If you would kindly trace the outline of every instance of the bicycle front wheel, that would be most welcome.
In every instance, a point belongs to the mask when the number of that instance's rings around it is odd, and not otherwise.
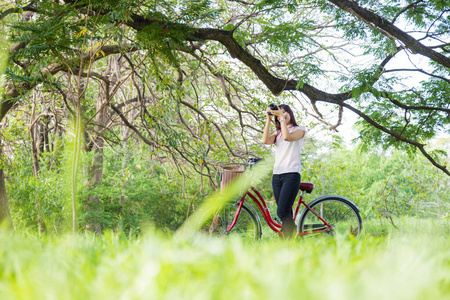
[[[333,235],[338,234],[358,236],[361,232],[362,228],[362,222],[359,211],[355,204],[346,198],[339,196],[324,196],[315,200],[309,204],[310,209],[305,208],[302,213],[298,225],[298,231],[300,235],[315,235],[324,234]]]
[[[216,237],[227,236],[239,236],[247,239],[256,240],[261,237],[261,224],[258,216],[253,208],[244,203],[241,209],[240,213],[234,226],[229,232],[228,227],[232,224],[239,204],[228,203],[218,208],[212,208],[205,212],[197,225],[197,229],[200,234]]]

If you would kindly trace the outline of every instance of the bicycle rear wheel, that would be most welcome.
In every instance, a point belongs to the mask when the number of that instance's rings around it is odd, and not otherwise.
[[[324,234],[333,235],[338,234],[358,236],[362,229],[362,222],[359,211],[356,205],[346,198],[339,196],[326,196],[316,199],[308,205],[312,209],[305,208],[302,213],[298,225],[298,232],[302,235],[317,235]],[[330,229],[323,221],[331,225]]]
[[[218,237],[231,235],[232,236],[239,236],[247,239],[256,240],[261,237],[261,224],[258,216],[252,207],[244,203],[242,207],[236,223],[230,232],[227,231],[228,227],[232,224],[238,207],[238,204],[227,203],[221,207],[212,208],[205,212],[201,218],[197,226],[198,233],[206,235]]]

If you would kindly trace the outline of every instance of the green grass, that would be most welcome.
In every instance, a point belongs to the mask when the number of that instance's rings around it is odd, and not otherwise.
[[[236,239],[182,239],[163,236],[151,230],[138,239],[128,239],[112,234],[102,236],[82,235],[49,236],[43,237],[4,232],[0,232],[0,299],[234,299],[385,299],[450,299],[450,239],[448,223],[434,222],[428,220],[405,219],[397,221],[398,231],[391,226],[380,228],[389,230],[380,236],[367,231],[358,239],[342,237],[330,238],[308,238],[285,242],[272,233],[265,231],[263,239],[257,243]],[[379,230],[377,222],[366,224],[368,228]]]

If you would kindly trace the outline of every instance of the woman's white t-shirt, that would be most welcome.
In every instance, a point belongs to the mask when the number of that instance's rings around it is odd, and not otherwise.
[[[290,133],[298,129],[305,131],[305,135],[300,139],[296,141],[285,141],[282,136],[281,129],[277,134],[275,142],[275,161],[273,170],[273,174],[281,174],[294,172],[301,173],[301,166],[300,159],[306,133],[306,128],[303,126],[288,126],[288,130]]]

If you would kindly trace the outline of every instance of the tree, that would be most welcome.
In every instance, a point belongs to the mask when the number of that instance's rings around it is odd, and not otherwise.
[[[226,0],[98,1],[6,1],[0,15],[11,42],[10,57],[0,113],[2,122],[12,108],[26,104],[28,93],[37,87],[53,97],[64,107],[64,118],[84,108],[85,131],[95,140],[98,132],[94,96],[99,94],[101,83],[109,84],[112,80],[102,75],[103,58],[117,54],[127,61],[123,78],[115,82],[106,102],[110,119],[101,134],[112,141],[120,142],[111,128],[117,124],[117,118],[145,142],[158,157],[168,157],[176,164],[188,163],[199,173],[209,178],[212,185],[217,163],[231,156],[240,159],[259,151],[257,146],[262,110],[271,101],[297,101],[307,113],[335,129],[340,125],[344,111],[352,111],[362,118],[359,127],[362,141],[367,145],[396,146],[412,152],[419,150],[430,162],[448,175],[449,171],[436,153],[429,150],[425,144],[440,130],[446,129],[450,120],[448,72],[450,65],[448,40],[449,36],[449,3],[440,0],[420,1],[387,1],[383,2],[336,0],[273,0],[251,1]],[[324,117],[324,103],[335,109],[335,118]],[[419,82],[412,80],[409,74],[422,74],[425,78]],[[130,87],[128,93],[124,93],[124,86]],[[266,95],[267,88],[273,95]],[[139,113],[127,115],[133,110]],[[240,128],[238,138],[235,129]]]
[[[8,202],[7,199],[6,189],[5,184],[4,173],[3,169],[0,169],[0,224],[4,223],[2,222],[7,222],[8,227],[12,227],[11,219],[10,215]]]
[[[387,218],[392,222],[392,217],[407,216],[418,216],[425,217],[434,216],[438,219],[450,212],[450,197],[446,191],[450,182],[450,178],[431,165],[426,163],[426,158],[421,155],[412,160],[402,151],[395,150],[385,152],[379,147],[363,154],[358,149],[350,150],[334,148],[330,151],[329,144],[318,142],[309,147],[319,147],[313,151],[309,151],[303,160],[303,176],[315,184],[314,195],[333,194],[344,195],[356,203],[367,218]]]
[[[30,90],[40,83],[52,84],[52,78],[60,72],[69,72],[83,76],[99,77],[80,67],[112,54],[137,50],[151,58],[155,64],[164,60],[170,65],[169,73],[179,73],[167,86],[179,91],[187,79],[185,73],[199,66],[208,70],[223,88],[223,95],[231,108],[238,108],[233,102],[246,88],[250,89],[260,81],[275,95],[292,91],[300,92],[302,104],[310,107],[318,119],[323,119],[317,105],[320,101],[338,106],[337,121],[333,128],[339,126],[344,107],[362,117],[361,131],[363,142],[399,146],[410,150],[417,149],[446,174],[450,174],[444,165],[426,149],[426,140],[434,136],[436,131],[448,125],[450,109],[446,96],[449,92],[448,68],[449,4],[444,1],[388,1],[384,2],[336,0],[324,1],[273,0],[269,1],[227,1],[187,0],[183,1],[93,1],[89,2],[69,1],[62,3],[51,1],[31,2],[25,5],[9,5],[0,16],[10,24],[12,39],[16,43],[10,48],[11,62],[7,89],[4,95],[0,119]],[[409,63],[399,65],[395,58],[405,54],[414,62],[417,55],[427,59],[423,65],[411,68]],[[412,72],[424,74],[428,77],[417,86],[408,86],[408,78],[404,75]],[[12,14],[34,12],[32,22],[18,20]],[[362,55],[367,62],[360,66],[354,64],[354,57]],[[324,67],[333,61],[336,63],[334,72]],[[201,82],[194,82],[199,91],[205,88]],[[329,78],[332,87],[319,83]],[[202,114],[188,105],[193,113]],[[248,113],[237,109],[240,116]],[[159,74],[161,80],[168,78]],[[244,73],[232,74],[238,70]],[[248,80],[244,86],[242,80]]]

